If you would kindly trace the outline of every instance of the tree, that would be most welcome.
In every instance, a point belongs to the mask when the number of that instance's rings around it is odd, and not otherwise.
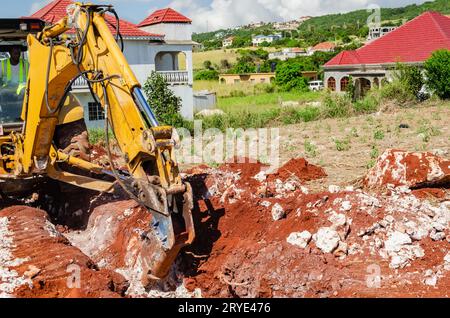
[[[178,127],[182,126],[184,120],[179,112],[182,105],[182,100],[173,93],[169,88],[169,86],[165,79],[161,75],[156,72],[152,72],[145,83],[143,89],[147,97],[147,101],[152,108],[158,121],[163,124]]]
[[[276,77],[275,82],[282,90],[287,91],[295,90],[308,91],[308,83],[307,79],[303,77],[301,72],[305,70],[305,66],[299,62],[287,62],[278,64],[276,71]]]
[[[203,63],[204,69],[209,70],[213,69],[212,68],[212,62],[208,60],[205,60]]]
[[[221,69],[225,69],[227,70],[231,68],[231,65],[227,59],[222,59],[220,62],[220,67]]]
[[[425,62],[425,66],[427,81],[427,86],[442,99],[450,99],[450,50],[444,49],[443,50],[439,50],[433,53],[431,57]]]
[[[201,70],[197,72],[196,71],[194,78],[194,80],[217,80],[219,79],[219,75],[218,71],[214,70]]]

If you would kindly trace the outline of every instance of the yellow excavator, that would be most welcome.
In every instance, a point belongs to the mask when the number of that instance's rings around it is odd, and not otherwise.
[[[7,89],[7,84],[0,88],[0,190],[2,196],[17,196],[29,190],[44,178],[50,178],[66,184],[100,192],[111,192],[117,184],[133,199],[152,214],[152,221],[145,236],[148,241],[146,276],[156,279],[165,277],[181,248],[193,242],[195,234],[191,211],[193,207],[192,190],[189,184],[182,181],[174,152],[180,141],[174,128],[160,125],[141,90],[141,85],[132,71],[124,55],[117,14],[112,6],[76,3],[67,7],[67,15],[55,24],[46,26],[42,21],[30,19],[1,20],[0,25],[0,51],[7,52],[10,46],[20,46],[28,55],[29,67],[27,83],[22,92]],[[108,168],[90,162],[86,146],[87,136],[82,107],[71,94],[72,86],[77,79],[84,79],[88,84],[93,99],[102,106],[105,116],[106,148],[109,160]],[[111,151],[111,133],[122,153],[128,169],[120,169],[115,166]],[[118,23],[111,31],[104,15],[114,15]]]

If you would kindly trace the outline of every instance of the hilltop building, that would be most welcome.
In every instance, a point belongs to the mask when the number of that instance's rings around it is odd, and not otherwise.
[[[369,33],[367,40],[370,41],[377,39],[398,28],[394,26],[386,26],[384,27],[374,27],[370,28]]]
[[[259,46],[264,43],[269,43],[269,44],[275,41],[279,40],[283,38],[282,34],[275,34],[273,35],[258,35],[253,37],[252,40],[253,46]]]

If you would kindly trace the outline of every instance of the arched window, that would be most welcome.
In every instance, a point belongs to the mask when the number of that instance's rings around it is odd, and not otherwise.
[[[343,77],[340,82],[341,90],[343,92],[347,91],[349,84],[349,77],[345,76],[347,77]]]
[[[335,91],[336,89],[336,81],[334,77],[330,77],[328,80],[327,85],[328,83],[328,87],[331,91]]]

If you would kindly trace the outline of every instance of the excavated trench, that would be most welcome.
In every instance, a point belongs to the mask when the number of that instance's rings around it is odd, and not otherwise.
[[[293,159],[276,171],[268,171],[268,167],[258,163],[228,164],[215,169],[202,166],[187,171],[185,177],[193,186],[195,207],[193,213],[197,237],[193,245],[183,250],[167,279],[144,287],[139,277],[142,272],[140,234],[150,223],[152,217],[118,189],[112,194],[99,194],[48,181],[41,187],[40,191],[23,202],[6,202],[8,206],[19,204],[0,211],[0,296],[7,297],[322,297],[400,297],[404,296],[448,297],[450,282],[449,190],[448,185],[449,161],[429,154],[413,154],[392,150],[385,153],[364,179],[364,188],[330,186],[329,191],[316,193],[308,190],[308,181],[319,180],[326,182],[326,171],[301,159]]]

